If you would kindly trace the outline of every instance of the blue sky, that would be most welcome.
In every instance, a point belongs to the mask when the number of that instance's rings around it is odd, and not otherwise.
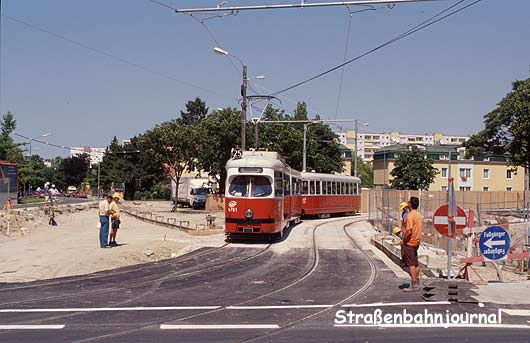
[[[176,117],[187,101],[200,95],[211,109],[237,105],[241,79],[239,62],[214,54],[211,49],[217,45],[202,25],[191,17],[179,14],[147,0],[94,0],[90,1],[46,0],[3,0],[2,4],[0,112],[14,112],[20,134],[35,136],[52,131],[49,142],[69,146],[106,146],[114,135],[121,139],[129,138],[163,121]],[[297,100],[307,101],[311,116],[317,113],[326,118],[347,118],[369,123],[368,131],[396,130],[408,133],[443,132],[449,134],[473,134],[483,127],[482,119],[510,89],[512,80],[529,78],[530,61],[529,26],[530,0],[485,0],[464,11],[345,67],[341,99],[338,114],[336,108],[340,70],[283,94],[281,106],[292,112]],[[254,81],[255,87],[261,93],[282,89],[343,62],[349,16],[344,7],[328,8],[242,12],[237,15],[208,20],[204,23],[226,50],[242,59],[248,66],[249,76],[265,75],[266,79]],[[380,44],[456,2],[449,1],[403,4],[394,7],[376,6],[376,10],[353,14],[347,55],[351,58]],[[188,7],[216,6],[218,1],[204,0],[184,1],[164,0],[168,5],[179,8]],[[297,0],[230,0],[229,5],[297,2]],[[49,157],[66,154],[63,149],[44,147],[34,152]],[[89,47],[84,48],[37,29],[45,30]]]

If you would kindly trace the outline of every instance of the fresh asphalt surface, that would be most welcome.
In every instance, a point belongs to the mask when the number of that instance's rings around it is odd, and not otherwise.
[[[420,293],[405,293],[397,287],[407,280],[397,278],[388,268],[369,251],[363,252],[352,244],[348,249],[318,249],[318,259],[310,247],[294,248],[278,252],[268,244],[232,244],[218,248],[205,248],[175,259],[82,276],[18,284],[0,284],[0,342],[237,342],[241,341],[264,342],[315,342],[388,341],[429,342],[501,340],[509,342],[530,342],[530,329],[496,328],[431,328],[338,327],[334,326],[335,313],[341,309],[367,314],[378,308],[392,313],[407,310],[413,313],[425,310],[478,313],[497,313],[497,307],[486,304],[483,308],[475,304],[421,304]],[[340,231],[346,221],[327,224],[316,230],[316,244],[328,230]],[[503,314],[503,323],[524,325],[530,317],[513,317]],[[352,307],[347,304],[369,304],[379,302],[389,305]],[[397,302],[409,303],[402,305],[391,305]],[[173,325],[187,325],[178,329]],[[344,240],[350,239],[344,233]]]

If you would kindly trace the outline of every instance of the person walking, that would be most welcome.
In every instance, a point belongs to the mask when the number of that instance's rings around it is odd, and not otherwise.
[[[110,204],[113,199],[111,195],[109,195],[99,203],[99,216],[100,226],[99,239],[101,248],[111,248],[108,243],[109,227],[109,216],[111,213],[110,208]]]
[[[408,204],[410,209],[404,220],[405,224],[403,228],[401,244],[402,252],[402,264],[404,268],[408,267],[408,272],[411,278],[411,283],[409,288],[405,288],[404,291],[420,291],[420,285],[419,280],[420,270],[418,260],[418,249],[420,244],[420,240],[422,228],[422,217],[417,210],[419,206],[419,199],[416,197],[411,197]]]
[[[117,232],[119,228],[121,223],[120,218],[120,212],[118,204],[120,199],[120,194],[115,192],[112,196],[113,200],[110,204],[111,222],[111,231],[110,235],[109,244],[111,246],[118,246],[116,239]]]

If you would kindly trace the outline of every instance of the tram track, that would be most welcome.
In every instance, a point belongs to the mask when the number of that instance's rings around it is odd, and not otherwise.
[[[183,272],[179,271],[168,274],[164,271],[164,276],[158,278],[145,280],[127,284],[126,286],[120,285],[112,287],[104,286],[96,289],[64,295],[57,295],[26,300],[7,302],[0,304],[1,307],[35,303],[75,297],[120,291],[127,289],[131,289],[142,286],[156,286],[165,281],[186,277],[188,277],[212,271],[230,266],[250,260],[257,257],[267,251],[271,245],[269,244],[264,248],[248,256],[238,258],[226,261],[187,272]],[[145,293],[151,291],[153,287],[151,287],[134,298],[119,302],[115,305],[118,305],[130,302],[141,296]],[[229,245],[225,244],[214,251],[218,251]],[[189,260],[198,257],[195,255],[185,260]],[[202,257],[208,254],[202,254],[201,257]]]
[[[346,228],[357,222],[355,221],[342,226],[345,234],[351,242],[362,254],[364,256],[370,267],[370,275],[361,287],[354,293],[345,298],[342,299],[331,306],[290,322],[277,329],[273,329],[260,334],[237,341],[239,343],[248,342],[266,337],[291,328],[311,319],[317,318],[333,310],[335,310],[341,306],[357,298],[367,291],[374,282],[377,276],[377,271],[374,260],[367,252],[362,249],[348,232]]]
[[[177,321],[184,321],[219,312],[224,311],[229,307],[241,306],[249,303],[275,294],[293,287],[310,277],[318,268],[320,259],[318,249],[316,234],[317,230],[323,226],[346,220],[348,219],[341,218],[317,224],[313,227],[312,234],[312,245],[311,256],[312,262],[305,272],[295,280],[284,286],[261,295],[244,301],[224,306],[218,309],[210,310],[195,314],[183,317],[176,317],[171,319],[148,324],[143,326],[118,332],[85,339],[78,340],[70,343],[87,343],[116,337],[140,331],[145,329],[157,327],[162,324]],[[354,294],[334,305],[333,308],[338,306],[359,296],[372,284],[375,279],[375,265],[367,253],[366,256],[370,258],[372,274],[370,282],[366,284]],[[328,309],[317,312],[311,315],[287,324],[283,327],[266,332],[264,335],[268,335],[283,329],[296,325],[301,322],[322,314],[328,310]],[[344,231],[347,226],[366,220],[364,219],[357,219],[343,226]],[[347,233],[346,233],[356,248],[361,249]],[[263,336],[259,336],[251,337],[250,339],[258,338]],[[242,340],[247,341],[248,339]]]
[[[40,288],[48,286],[61,285],[83,281],[103,279],[107,279],[114,276],[121,276],[126,274],[135,272],[136,265],[132,267],[126,267],[125,270],[107,271],[101,271],[89,276],[84,276],[82,275],[70,277],[67,279],[55,279],[52,281],[36,281],[29,284],[2,287],[0,284],[0,292],[29,289],[34,288]],[[169,259],[157,262],[143,269],[144,271],[148,271],[156,269],[160,269],[164,267],[169,266],[212,254],[220,250],[229,245],[229,243],[222,244],[223,245],[202,251],[199,249],[193,251],[187,254],[181,256],[182,258]]]

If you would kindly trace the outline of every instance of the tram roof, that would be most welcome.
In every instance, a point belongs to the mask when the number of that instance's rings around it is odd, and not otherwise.
[[[278,152],[262,151],[244,151],[241,158],[234,158],[230,159],[227,163],[226,168],[251,167],[257,167],[278,169],[289,168],[281,156]]]
[[[302,172],[302,179],[305,180],[322,180],[326,181],[347,182],[360,182],[360,178],[352,176],[344,175],[326,174],[322,173],[306,172]]]

